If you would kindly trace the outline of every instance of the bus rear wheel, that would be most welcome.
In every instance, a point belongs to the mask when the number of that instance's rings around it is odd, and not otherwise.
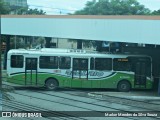
[[[49,90],[56,90],[58,88],[58,84],[57,80],[56,80],[52,78],[51,78],[47,80],[46,83],[46,88]]]
[[[130,91],[131,87],[130,83],[127,81],[121,81],[119,82],[117,87],[118,91],[122,92],[126,92]]]

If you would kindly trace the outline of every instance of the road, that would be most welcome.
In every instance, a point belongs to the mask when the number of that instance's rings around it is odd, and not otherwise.
[[[88,90],[68,89],[60,89],[56,91],[48,91],[43,88],[24,88],[18,87],[13,91],[8,93],[10,100],[3,100],[3,111],[37,111],[41,112],[44,111],[48,111],[48,115],[51,111],[58,111],[53,113],[57,116],[61,116],[62,117],[41,118],[39,118],[43,120],[46,119],[53,119],[57,120],[61,119],[65,119],[71,120],[69,119],[80,120],[132,120],[140,120],[138,119],[145,120],[155,120],[159,118],[155,117],[129,117],[131,116],[123,117],[109,117],[105,116],[106,111],[112,112],[117,111],[122,112],[127,111],[133,115],[133,111],[160,111],[160,105],[158,102],[157,104],[144,101],[136,101],[109,96],[95,95],[89,94],[94,91]],[[76,110],[77,112],[79,117],[69,117],[70,114],[74,116],[73,114],[76,114]],[[14,119],[18,120],[18,118],[11,118]],[[99,113],[102,117],[99,117]],[[66,112],[66,111],[70,111],[71,112]],[[86,115],[87,117],[84,116]]]

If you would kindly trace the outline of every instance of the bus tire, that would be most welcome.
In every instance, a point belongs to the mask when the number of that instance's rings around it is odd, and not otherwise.
[[[46,85],[45,83],[47,89],[50,90],[56,90],[57,89],[59,85],[57,80],[52,78],[50,78],[46,81]]]
[[[130,91],[131,87],[130,83],[127,81],[121,81],[118,83],[117,90],[120,92],[126,92]]]

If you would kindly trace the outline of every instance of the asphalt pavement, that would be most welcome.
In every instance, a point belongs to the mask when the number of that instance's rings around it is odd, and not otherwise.
[[[133,90],[129,92],[114,92],[110,91],[96,92],[91,92],[87,94],[90,96],[95,96],[99,97],[112,96],[122,98],[132,99],[139,100],[160,100],[160,95],[159,97],[158,92],[154,91],[149,90],[151,91],[145,90],[147,91],[143,90],[144,91],[140,90]]]

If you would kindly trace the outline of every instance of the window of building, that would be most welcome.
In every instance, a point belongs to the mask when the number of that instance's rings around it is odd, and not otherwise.
[[[11,67],[14,68],[23,68],[23,64],[24,58],[22,55],[11,55]]]
[[[58,69],[58,57],[56,56],[40,56],[40,66],[39,67],[43,69],[43,68],[46,69]]]
[[[71,58],[69,57],[60,57],[59,60],[59,68],[62,69],[70,69],[71,65]]]
[[[95,70],[112,70],[112,59],[110,58],[95,58]]]

